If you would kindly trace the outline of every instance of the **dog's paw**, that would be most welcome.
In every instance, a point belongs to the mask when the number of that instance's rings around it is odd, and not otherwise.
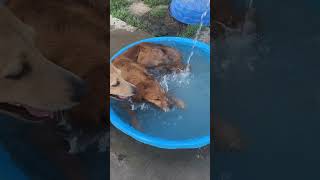
[[[185,109],[185,105],[184,101],[177,99],[176,99],[175,103],[176,101],[176,106],[181,109]]]
[[[171,98],[173,102],[173,105],[180,109],[185,109],[186,105],[185,105],[184,101],[181,100],[174,97]]]

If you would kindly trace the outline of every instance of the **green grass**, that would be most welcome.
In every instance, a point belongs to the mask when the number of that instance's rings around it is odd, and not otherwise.
[[[146,26],[143,21],[142,21],[137,17],[129,13],[129,7],[131,3],[126,0],[111,0],[110,3],[110,12],[112,16],[121,20],[132,26],[136,27],[140,29],[144,30]]]
[[[111,14],[112,14],[117,11],[123,9],[128,8],[130,4],[131,3],[126,0],[110,0],[110,8]]]
[[[110,3],[110,12],[112,16],[113,14],[113,16],[122,20],[128,16],[129,15],[128,8],[130,4],[128,1],[124,0],[111,0]]]
[[[147,30],[148,28],[148,22],[145,22],[138,17],[133,15],[129,13],[129,7],[132,3],[127,0],[110,0],[110,12],[113,17],[120,19],[125,22],[132,26],[136,27],[142,30]],[[167,9],[166,7],[156,7],[154,6],[164,5],[168,5],[170,2],[170,0],[143,0],[143,2],[151,7],[155,7],[149,12],[152,17],[159,18],[165,17],[167,12],[166,13]],[[178,35],[184,37],[193,38],[195,35],[199,27],[199,25],[188,25],[185,30],[181,33]]]
[[[157,6],[160,5],[170,5],[168,4],[172,1],[170,0],[143,0],[143,2],[151,7]]]
[[[167,12],[167,7],[157,7],[159,8],[154,8],[150,11],[150,15],[153,17],[158,18],[162,18],[166,16]]]
[[[196,33],[200,26],[198,25],[188,25],[185,30],[181,33],[180,32],[179,36],[190,38],[193,38],[196,34]]]

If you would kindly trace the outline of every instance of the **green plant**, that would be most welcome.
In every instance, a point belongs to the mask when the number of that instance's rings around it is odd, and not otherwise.
[[[157,6],[160,5],[169,5],[169,4],[171,0],[143,0],[143,2],[151,7]]]
[[[160,8],[155,8],[150,11],[150,14],[152,17],[159,18],[165,17],[167,13],[167,7],[158,7]]]
[[[113,13],[113,12],[124,9],[129,7],[130,3],[126,0],[110,0],[110,11],[112,15]]]
[[[180,36],[191,38],[192,38],[196,35],[197,31],[200,27],[199,25],[188,25],[184,31],[180,33]]]

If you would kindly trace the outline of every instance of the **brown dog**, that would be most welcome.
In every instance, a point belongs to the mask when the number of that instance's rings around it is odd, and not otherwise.
[[[68,71],[54,64],[41,54],[41,53],[35,46],[34,38],[35,34],[32,28],[18,20],[6,7],[0,7],[0,37],[1,41],[0,46],[0,73],[1,75],[0,80],[1,88],[0,99],[1,107],[0,111],[5,112],[25,120],[38,120],[52,117],[53,112],[70,108],[79,103],[81,95],[84,95],[84,83],[80,78]]]
[[[25,23],[33,27],[37,35],[35,46],[39,48],[43,55],[57,65],[74,73],[83,79],[87,83],[88,89],[87,95],[82,98],[80,104],[74,108],[68,113],[73,124],[86,130],[95,131],[105,125],[106,107],[106,87],[105,83],[107,80],[107,58],[108,45],[106,20],[104,15],[95,9],[87,6],[79,2],[71,0],[50,0],[46,1],[38,0],[9,0],[8,7],[13,11],[15,15]],[[55,83],[56,88],[61,88],[59,83]],[[94,4],[92,0],[89,4]]]
[[[124,79],[122,76],[122,75],[121,71],[112,64],[110,64],[110,96],[115,98],[118,99],[125,99],[130,97],[134,95],[135,89],[134,85],[131,84],[124,80]]]
[[[169,96],[161,87],[159,82],[153,77],[149,73],[150,70],[156,70],[161,73],[169,73],[181,71],[186,67],[182,62],[182,57],[180,53],[176,50],[170,47],[165,46],[151,43],[141,43],[130,48],[125,52],[116,58],[112,63],[116,67],[121,70],[121,74],[124,79],[132,84],[136,87],[136,94],[133,100],[138,101],[146,101],[151,103],[155,105],[165,111],[168,111],[172,106],[176,106],[180,108],[184,108],[184,103],[181,101]]]
[[[136,90],[137,94],[135,95],[135,99],[136,101],[143,100],[147,101],[155,105],[165,111],[168,111],[170,108],[170,104],[171,104],[165,92],[161,87],[159,83],[150,75],[148,73],[145,68],[134,62],[130,59],[129,59],[124,56],[118,56],[112,63],[115,67],[121,70],[121,74],[123,79],[134,85],[137,89]]]
[[[0,7],[0,22],[1,26],[0,31],[0,82],[1,80],[0,93],[1,111],[9,114],[19,119],[32,120],[43,120],[53,118],[49,115],[56,111],[67,110],[79,104],[81,96],[84,95],[84,81],[69,71],[74,68],[63,69],[61,64],[55,64],[49,61],[48,54],[55,54],[63,55],[63,51],[59,54],[61,49],[53,44],[46,49],[37,49],[45,40],[40,38],[50,38],[45,36],[43,31],[41,36],[37,36],[39,31],[34,30],[29,26],[23,23],[11,13],[7,8]],[[62,138],[57,135],[56,125],[54,121],[46,121],[41,124],[33,126],[27,129],[27,133],[23,136],[23,141],[33,145],[60,170],[64,175],[66,179],[88,179],[86,172],[77,156],[68,155],[65,148],[65,144]],[[101,87],[104,83],[94,83],[98,79],[103,79],[103,74],[106,73],[106,66],[98,66],[99,63],[93,63],[97,66],[89,66],[87,70],[83,67],[78,67],[76,73],[82,75],[78,72],[86,72],[87,78],[82,77],[89,85],[91,93],[97,89],[101,89],[105,92],[106,88]],[[70,58],[70,54],[66,53],[70,63],[80,59]],[[62,60],[64,56],[60,56],[56,61]],[[31,13],[34,11],[30,10],[23,13]],[[52,32],[60,33],[57,29]],[[80,101],[83,103],[92,101]],[[62,41],[61,44],[55,44],[58,46],[62,45]],[[63,61],[66,65],[67,60]],[[89,122],[90,118],[85,121]],[[60,6],[64,6],[63,2]],[[67,46],[66,48],[72,48]]]
[[[157,69],[162,74],[177,72],[184,70],[186,66],[182,63],[182,56],[176,49],[166,46],[158,44],[143,42],[128,49],[128,50],[122,55],[127,57],[142,66],[148,69]]]

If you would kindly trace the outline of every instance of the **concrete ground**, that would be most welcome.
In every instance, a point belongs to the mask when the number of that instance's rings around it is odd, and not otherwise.
[[[208,147],[203,149],[191,150],[165,150],[156,148],[140,143],[129,137],[112,126],[110,134],[110,176],[111,180],[197,180],[195,179],[204,180],[210,180],[210,148]],[[151,36],[143,32],[135,31],[130,28],[122,26],[116,26],[117,23],[111,26],[111,35],[110,50],[111,56],[125,45]],[[114,19],[113,18],[112,22],[119,21]]]

